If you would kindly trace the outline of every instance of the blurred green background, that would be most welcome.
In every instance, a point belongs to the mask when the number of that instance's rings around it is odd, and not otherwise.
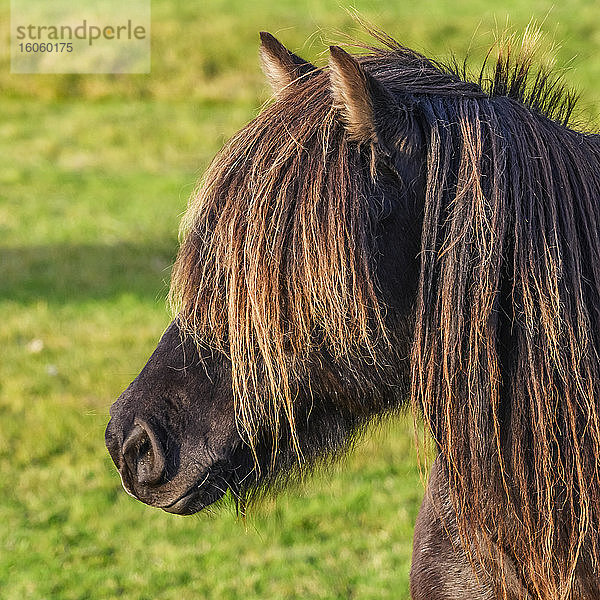
[[[255,509],[246,523],[238,521],[231,510],[182,519],[142,505],[126,495],[102,443],[109,405],[142,367],[169,319],[165,303],[170,265],[176,252],[178,223],[195,182],[223,141],[254,116],[269,94],[257,61],[258,30],[270,30],[292,49],[319,64],[326,62],[327,41],[339,41],[348,33],[361,36],[343,1],[153,0],[152,71],[149,75],[11,75],[8,50],[9,7],[0,4],[0,90],[0,451],[0,596],[3,600],[108,598],[239,599],[275,598],[332,599],[407,599],[412,528],[422,493],[410,417],[369,435],[336,470]],[[358,0],[352,4],[362,15],[407,45],[438,58],[470,52],[476,65],[494,40],[493,31],[523,31],[533,17],[555,43],[556,64],[582,96],[580,119],[588,126],[597,122],[600,85],[600,4],[595,0],[534,1],[518,0],[419,1]]]

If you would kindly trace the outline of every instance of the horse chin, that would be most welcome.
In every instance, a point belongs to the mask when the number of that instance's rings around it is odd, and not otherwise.
[[[220,485],[216,485],[209,475],[202,479],[176,500],[167,505],[157,506],[166,512],[183,516],[195,514],[205,508],[221,499],[225,494],[228,488],[226,483],[222,477],[220,478]]]
[[[226,490],[214,490],[208,494],[192,490],[173,503],[167,506],[159,507],[166,512],[182,516],[192,515],[202,510],[220,499],[224,496]]]

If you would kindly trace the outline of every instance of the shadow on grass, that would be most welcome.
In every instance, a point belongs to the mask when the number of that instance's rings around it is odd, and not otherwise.
[[[112,245],[60,245],[7,248],[0,247],[0,299],[26,303],[44,300],[48,302],[61,304],[80,301],[109,299],[124,294],[163,300],[167,292],[171,266],[177,252],[177,241],[173,239],[146,245],[119,243]]]

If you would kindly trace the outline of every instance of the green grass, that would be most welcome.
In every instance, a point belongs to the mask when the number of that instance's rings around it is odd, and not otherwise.
[[[0,318],[0,599],[204,598],[407,599],[412,528],[422,493],[409,419],[402,419],[382,433],[372,433],[338,469],[257,508],[245,525],[230,510],[183,519],[143,506],[125,494],[102,442],[109,404],[140,370],[169,319],[164,301],[171,262],[176,251],[178,221],[197,178],[225,139],[252,117],[269,94],[257,64],[257,31],[270,29],[295,50],[323,65],[325,42],[358,30],[341,1],[265,1],[215,0],[199,3],[153,0],[152,74],[126,76],[10,75],[7,52],[0,55]],[[361,0],[353,3],[366,17],[409,45],[439,57],[471,51],[475,64],[494,38],[490,32],[510,19],[515,30],[523,29],[534,16],[561,46],[557,53],[558,66],[570,65],[565,78],[582,92],[582,118],[597,121],[600,92],[600,5],[583,0],[569,0],[556,5],[544,1],[505,0],[501,2],[424,0],[420,3]],[[0,36],[7,43],[8,9],[2,4]]]

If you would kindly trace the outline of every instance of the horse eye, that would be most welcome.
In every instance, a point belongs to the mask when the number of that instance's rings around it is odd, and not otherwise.
[[[391,158],[385,157],[381,157],[378,162],[377,167],[378,172],[389,177],[398,180],[401,184],[402,179],[398,171],[392,162]]]

